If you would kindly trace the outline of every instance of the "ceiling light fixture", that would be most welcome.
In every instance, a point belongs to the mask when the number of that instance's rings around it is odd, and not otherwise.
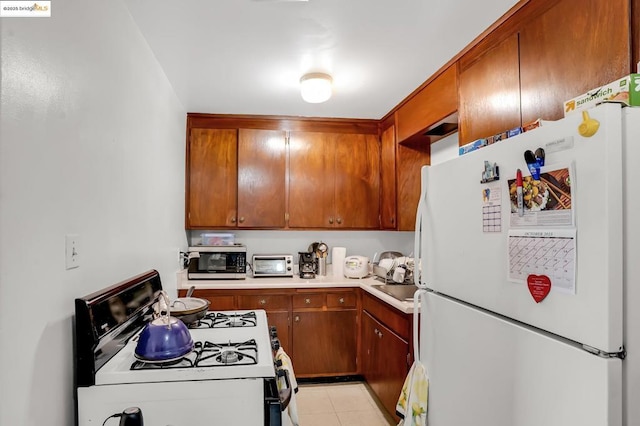
[[[300,82],[302,99],[307,102],[312,103],[321,103],[326,101],[331,97],[332,91],[332,78],[328,74],[322,73],[310,73],[301,77]]]

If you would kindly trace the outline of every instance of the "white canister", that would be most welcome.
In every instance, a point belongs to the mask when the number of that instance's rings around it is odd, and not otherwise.
[[[344,278],[344,261],[346,257],[346,247],[332,247],[332,275],[335,277]]]

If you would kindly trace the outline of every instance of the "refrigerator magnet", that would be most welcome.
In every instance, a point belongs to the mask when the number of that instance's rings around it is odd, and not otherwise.
[[[534,300],[539,303],[546,298],[549,293],[551,289],[551,281],[549,277],[545,275],[532,275],[527,276],[527,284],[530,292]]]

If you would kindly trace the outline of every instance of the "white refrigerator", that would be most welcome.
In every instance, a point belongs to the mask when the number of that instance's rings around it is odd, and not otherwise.
[[[622,108],[616,104],[607,104],[567,117],[437,165],[422,167],[422,191],[416,220],[416,285],[420,286],[419,357],[429,375],[428,426],[640,426],[640,109]],[[524,156],[525,151],[537,152],[544,149],[544,166],[540,167],[536,191]],[[517,169],[523,170],[523,215],[518,208]],[[495,165],[499,171],[499,180],[481,183],[482,178],[490,177]]]

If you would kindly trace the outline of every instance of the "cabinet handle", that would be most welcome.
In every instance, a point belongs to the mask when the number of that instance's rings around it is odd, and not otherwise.
[[[262,305],[265,305],[267,303],[266,299],[262,299],[258,302]]]
[[[339,298],[339,302],[340,304],[344,304],[345,300],[344,302],[344,298],[340,297],[342,298]]]
[[[239,222],[242,223],[246,220],[245,219],[244,217],[240,217]]]
[[[378,332],[378,337],[381,338],[383,337],[383,333],[379,331]]]
[[[391,223],[394,224],[395,224],[395,217],[391,217]]]
[[[294,318],[295,323],[296,322],[299,322],[300,320],[300,318],[297,314]]]
[[[379,330],[376,328],[375,330],[374,328],[374,332],[377,336],[379,334]]]
[[[234,217],[232,218],[231,219],[231,223],[236,223],[236,218]]]
[[[330,216],[329,220],[329,224],[333,224],[334,221],[332,216],[331,218]]]
[[[306,304],[310,304],[311,302],[312,301],[308,298],[305,298],[305,302]]]
[[[342,220],[339,216],[337,219],[337,224],[341,224],[342,222]]]

